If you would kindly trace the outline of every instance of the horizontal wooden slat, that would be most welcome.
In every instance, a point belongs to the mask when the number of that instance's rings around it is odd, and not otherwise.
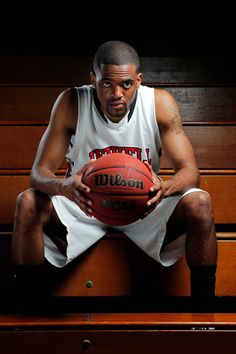
[[[170,329],[178,327],[180,329],[191,329],[187,326],[195,326],[195,330],[200,330],[203,323],[206,327],[215,326],[222,328],[226,327],[234,329],[236,321],[236,313],[187,313],[171,313],[165,312],[145,313],[125,313],[123,312],[119,313],[115,312],[105,313],[64,313],[62,312],[55,315],[51,314],[50,316],[43,314],[40,316],[35,316],[28,314],[22,314],[21,316],[14,314],[0,314],[0,327],[6,329],[4,330],[18,328],[27,330],[32,329],[37,329],[42,328],[50,330],[57,328],[57,330],[64,329],[69,329],[72,327],[76,327],[83,330],[92,330],[94,328],[100,327],[100,329],[105,328],[109,325],[111,330],[111,328],[116,329],[124,326],[127,328],[131,328],[135,326],[136,330],[145,329]]]
[[[236,126],[191,126],[185,126],[185,130],[193,146],[194,152],[195,152],[199,169],[235,169],[236,165]],[[171,167],[167,160],[164,151],[163,152],[161,167],[166,168]]]
[[[202,188],[210,193],[212,199],[214,210],[214,216],[217,223],[236,223],[236,202],[235,204],[236,196],[236,176],[221,176],[217,177],[211,176],[202,176],[201,181],[201,188]]]
[[[53,290],[53,294],[57,296],[129,296],[133,294],[136,296],[146,296],[155,294],[158,296],[190,296],[190,291],[189,270],[184,257],[176,264],[171,267],[162,267],[136,247],[131,241],[125,239],[123,240],[102,240],[82,256],[76,263],[64,270],[59,275],[55,272],[52,276],[49,276],[49,284]],[[235,271],[236,263],[236,241],[218,241],[218,260],[216,292],[217,296],[236,296],[236,275]],[[87,286],[88,282],[93,286]],[[51,279],[55,279],[53,283]]]
[[[64,268],[46,268],[43,277],[41,281],[41,285],[47,295],[58,297],[108,297],[131,296],[138,297],[173,296],[177,297],[190,295],[190,289],[189,270],[184,256],[174,265],[170,267],[163,267],[137,247],[137,246],[125,236],[123,237],[114,239],[104,238],[81,255],[71,264]],[[218,258],[216,292],[216,296],[236,296],[236,275],[235,271],[236,263],[236,240],[218,240]],[[11,234],[7,234],[6,237],[0,236],[0,263],[1,267],[0,271],[1,281],[0,286],[1,296],[13,295],[13,290],[10,249],[11,241]]]
[[[209,192],[212,198],[215,216],[215,222],[224,224],[231,223],[236,223],[236,205],[233,200],[236,200],[236,175],[228,176],[210,176],[202,176],[201,187]],[[15,201],[18,194],[29,186],[28,176],[6,176],[2,175],[0,178],[0,188],[1,192],[0,205],[0,224],[10,224],[13,222],[13,218],[15,206]],[[163,178],[170,178],[164,175]]]
[[[151,83],[161,83],[164,85],[167,83],[176,85],[187,84],[199,86],[200,85],[212,85],[216,86],[219,84],[236,84],[234,65],[235,58],[228,56],[198,56],[184,57],[186,56],[178,57],[180,56],[170,57],[164,56],[162,57],[144,57],[142,63],[142,68],[144,75],[144,81]],[[226,72],[221,65],[225,68],[227,67]],[[219,75],[217,78],[216,71]]]
[[[89,82],[89,74],[92,68],[92,56],[56,56],[43,55],[25,56],[18,55],[16,56],[0,56],[0,85],[36,85],[67,86],[83,84]],[[141,65],[144,76],[144,82],[152,84],[158,83],[164,85],[168,83],[172,85],[189,84],[193,84],[197,85],[204,84],[208,85],[229,84],[235,84],[236,80],[236,76],[234,68],[235,64],[235,57],[224,55],[226,56],[194,56],[190,57],[166,56],[146,56],[141,57]]]
[[[216,126],[191,126],[185,126],[186,132],[192,142],[194,150],[196,154],[199,169],[236,169],[236,125]],[[0,169],[13,169],[17,168],[24,169],[31,168],[39,141],[45,129],[45,126],[0,126],[0,139],[1,143],[0,148]],[[170,168],[170,165],[167,160],[163,152],[161,168]],[[200,140],[202,144],[198,144]]]
[[[17,353],[21,347],[21,354],[31,354],[34,347],[34,354],[62,354],[66,353],[75,354],[89,352],[99,354],[121,354],[142,354],[146,352],[150,354],[156,354],[158,349],[158,354],[178,354],[187,353],[191,347],[191,354],[198,354],[199,350],[203,354],[209,354],[209,347],[212,353],[217,354],[227,353],[228,354],[234,354],[234,350],[235,330],[223,330],[215,331],[202,324],[202,327],[210,330],[170,330],[149,330],[130,328],[132,329],[114,330],[107,321],[108,329],[101,329],[100,327],[96,330],[84,330],[84,331],[73,329],[69,331],[51,330],[43,329],[34,331],[29,329],[22,331],[5,331],[0,333],[0,339],[3,354],[12,353]]]
[[[180,105],[183,121],[191,122],[215,122],[224,121],[228,122],[236,120],[236,87],[173,87],[166,89],[174,95]],[[0,114],[0,120],[33,120],[37,121],[49,119],[51,110],[56,98],[66,87],[23,87],[0,87],[0,95],[1,99]]]
[[[229,239],[236,240],[236,232],[217,232],[216,235],[217,233],[217,238],[222,239]]]
[[[29,85],[38,86],[44,85],[55,86],[66,86],[84,84],[90,82],[89,74],[92,68],[92,57],[62,56],[23,56],[17,55],[19,56],[2,56],[0,59],[0,85],[21,85],[25,86]]]
[[[45,126],[0,126],[0,168],[18,168],[22,169],[27,168],[31,168],[33,163],[39,142],[42,135],[45,130]]]
[[[210,122],[219,121],[231,121],[236,120],[236,88],[232,87],[204,87],[201,88],[197,87],[193,87],[183,88],[180,87],[176,88],[168,88],[168,91],[170,91],[176,99],[179,104],[182,116],[184,121],[206,121]]]
[[[65,88],[61,87],[18,87],[0,87],[0,95],[1,99],[0,112],[0,120],[35,120],[36,122],[39,120],[49,120],[52,107],[57,97]]]

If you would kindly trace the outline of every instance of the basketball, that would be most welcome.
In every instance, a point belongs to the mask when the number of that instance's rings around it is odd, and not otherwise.
[[[93,165],[85,173],[83,177],[83,183],[90,187],[90,191],[87,196],[93,201],[92,209],[94,217],[106,224],[116,226],[127,225],[137,220],[142,217],[147,208],[146,204],[150,197],[150,187],[153,186],[151,170],[145,164],[136,158],[130,155],[122,153],[112,153],[101,157],[94,161]]]

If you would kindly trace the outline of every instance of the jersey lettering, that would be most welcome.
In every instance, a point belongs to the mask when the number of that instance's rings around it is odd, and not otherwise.
[[[102,149],[96,149],[92,150],[89,154],[89,158],[92,159],[97,159],[102,156],[105,155],[113,153],[124,153],[133,156],[141,161],[147,161],[150,165],[151,163],[150,152],[150,148],[145,148],[145,152],[140,148],[136,147],[116,146],[109,146]]]

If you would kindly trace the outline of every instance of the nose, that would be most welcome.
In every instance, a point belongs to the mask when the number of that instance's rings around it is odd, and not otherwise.
[[[118,85],[114,85],[112,89],[112,94],[114,98],[114,99],[118,99],[122,97],[123,95],[122,88]]]

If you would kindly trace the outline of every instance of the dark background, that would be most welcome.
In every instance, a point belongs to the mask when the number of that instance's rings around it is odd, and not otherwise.
[[[209,55],[224,56],[234,55],[235,37],[234,11],[230,8],[228,4],[204,3],[173,4],[168,2],[163,5],[157,2],[142,4],[127,2],[87,3],[68,1],[64,3],[50,2],[46,3],[40,2],[1,5],[0,42],[0,55],[70,55],[93,56],[98,45],[106,40],[115,39],[124,40],[133,45],[141,56],[205,56]],[[132,10],[126,9],[128,5]]]

